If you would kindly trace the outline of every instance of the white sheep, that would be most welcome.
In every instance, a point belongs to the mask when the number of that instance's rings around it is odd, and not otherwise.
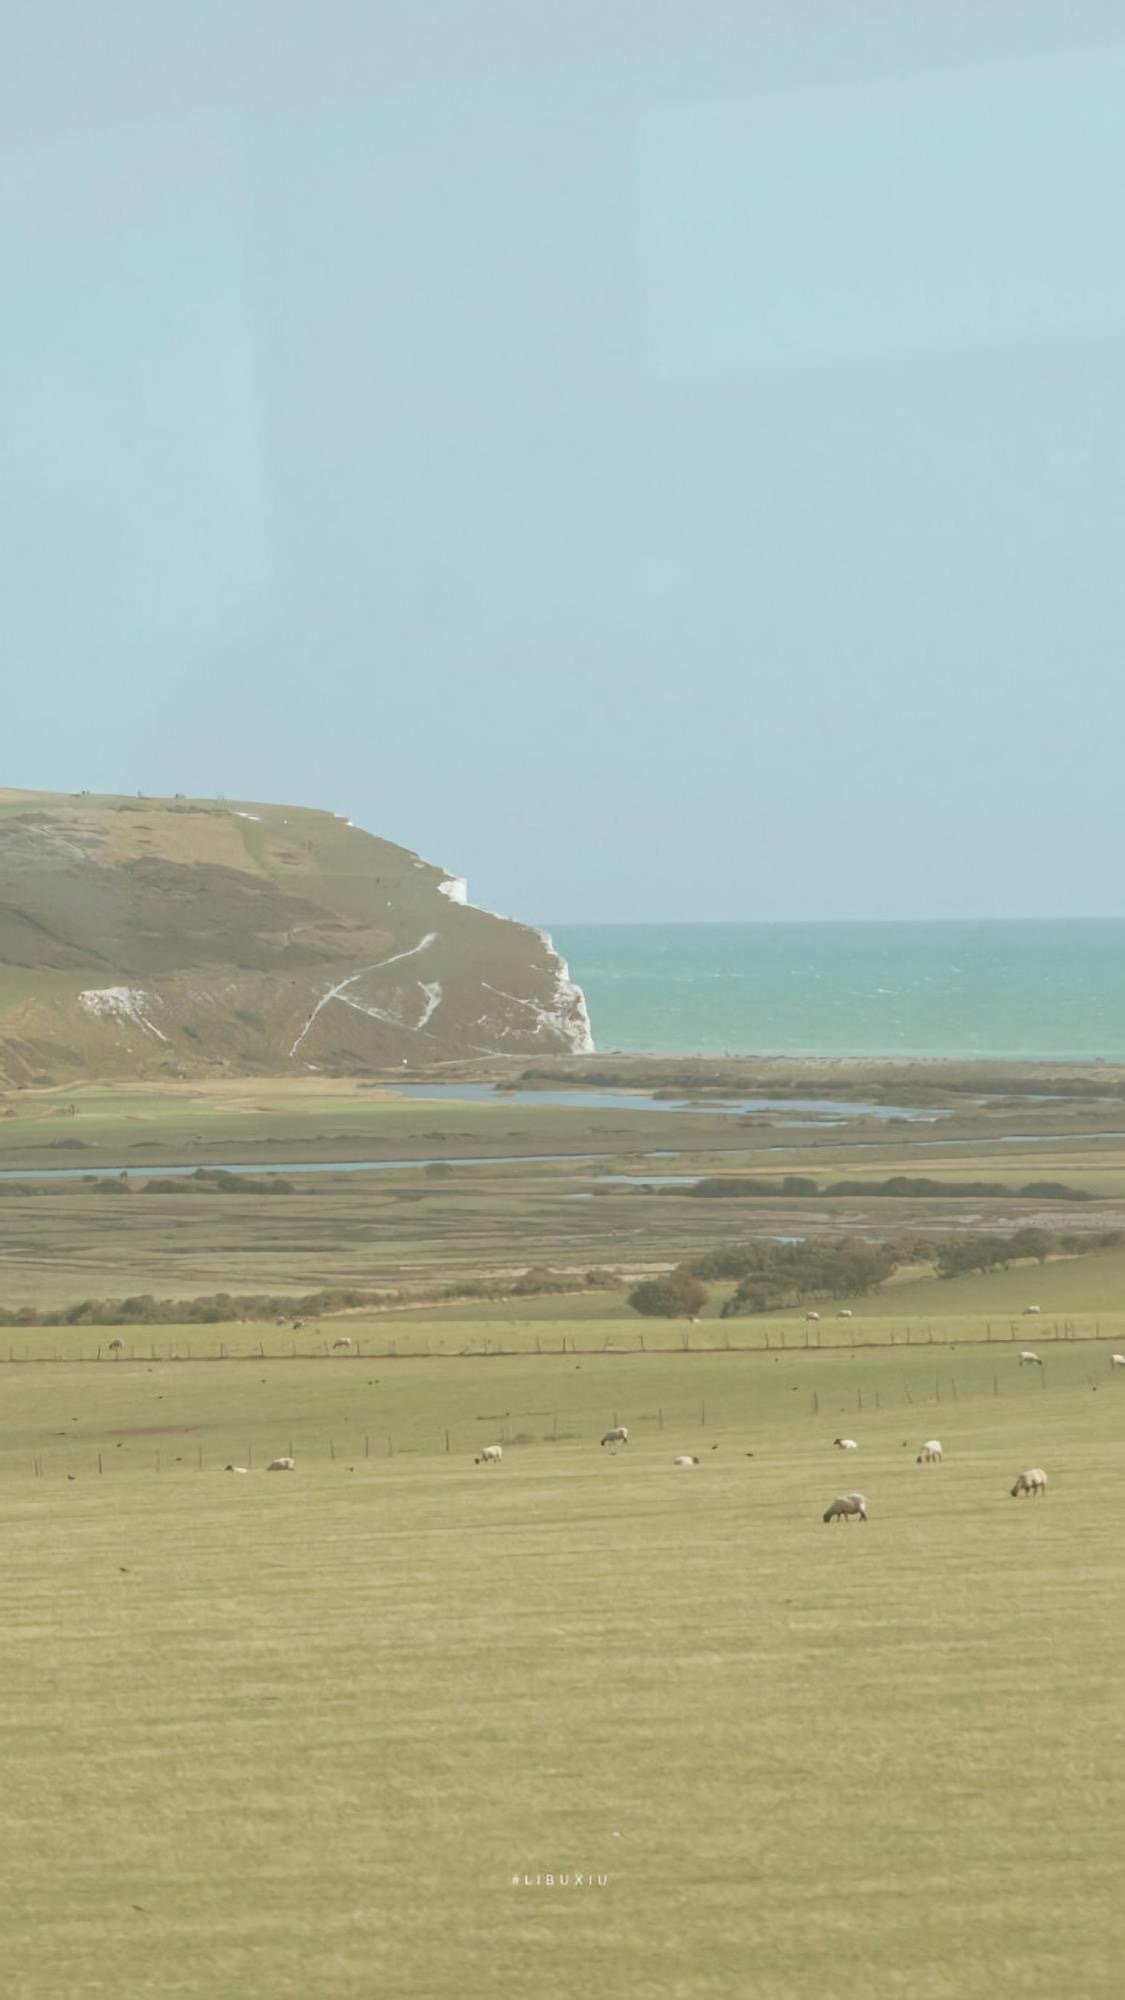
[[[857,1441],[849,1438],[836,1437],[833,1441],[835,1447],[846,1450],[858,1449]]]
[[[682,1455],[675,1458],[673,1461],[674,1466],[679,1467],[697,1466],[700,1462],[698,1457],[686,1455]]]
[[[622,1425],[613,1428],[603,1435],[600,1441],[602,1447],[606,1445],[627,1444],[629,1434],[626,1426]]]
[[[227,1473],[242,1474],[247,1474],[249,1470],[247,1467],[228,1463],[224,1469]]]
[[[1047,1484],[1047,1474],[1040,1468],[1031,1468],[1019,1474],[1011,1491],[1011,1497],[1025,1495],[1037,1497],[1045,1492]]]
[[[333,1351],[352,1348],[352,1340],[348,1337],[342,1337],[333,1342]]]
[[[1040,1315],[1041,1309],[1039,1305],[1028,1305],[1023,1310],[1024,1316],[1036,1316]]]
[[[853,1315],[852,1309],[840,1309],[835,1316],[839,1319],[851,1319]]]
[[[1022,1350],[1019,1355],[1019,1364],[1022,1366],[1026,1364],[1042,1365],[1040,1357],[1035,1353],[1029,1350]]]
[[[271,1472],[282,1471],[290,1471],[295,1469],[295,1461],[293,1457],[287,1456],[281,1456],[270,1462],[266,1469]]]
[[[809,1311],[804,1315],[806,1322],[817,1322],[820,1318],[819,1312],[815,1311]]]
[[[1125,1367],[1125,1355],[1115,1353],[1111,1355],[1111,1365],[1114,1367]]]
[[[920,1464],[935,1462],[941,1462],[943,1457],[943,1449],[940,1441],[933,1439],[923,1442],[915,1462]]]
[[[837,1518],[845,1521],[852,1516],[858,1516],[863,1522],[867,1520],[865,1497],[857,1493],[850,1493],[833,1500],[823,1517],[825,1524]]]
[[[502,1447],[496,1444],[483,1447],[480,1453],[474,1459],[474,1464],[499,1464],[502,1460]]]
[[[114,1353],[119,1353],[123,1351],[124,1345],[123,1341],[119,1338],[115,1338],[108,1343],[109,1352]]]

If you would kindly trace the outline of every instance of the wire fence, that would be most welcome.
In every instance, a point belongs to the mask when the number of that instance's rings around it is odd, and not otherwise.
[[[1125,1313],[1118,1326],[1082,1323],[1072,1318],[1026,1321],[985,1321],[980,1331],[935,1327],[933,1323],[892,1325],[875,1337],[866,1337],[858,1330],[825,1339],[825,1325],[813,1324],[800,1328],[760,1324],[759,1338],[708,1337],[712,1327],[683,1330],[664,1340],[643,1331],[604,1335],[600,1341],[585,1342],[569,1333],[551,1341],[538,1334],[514,1346],[492,1336],[451,1348],[427,1342],[372,1344],[359,1337],[317,1345],[268,1345],[260,1338],[244,1345],[222,1339],[216,1350],[202,1351],[185,1339],[163,1342],[134,1337],[99,1342],[93,1351],[66,1351],[59,1345],[8,1343],[9,1364],[142,1363],[249,1361],[329,1362],[419,1360],[447,1361],[571,1356],[578,1358],[645,1354],[649,1356],[874,1351],[897,1347],[970,1347],[1035,1341],[1043,1343],[1125,1341]]]
[[[34,1452],[29,1463],[10,1452],[1,1463],[9,1473],[26,1469],[35,1479],[103,1478],[118,1473],[166,1475],[181,1472],[242,1473],[323,1468],[334,1464],[352,1474],[376,1461],[440,1457],[489,1465],[483,1448],[496,1445],[516,1459],[526,1449],[546,1444],[594,1447],[605,1458],[635,1455],[635,1446],[662,1440],[668,1432],[681,1444],[689,1433],[718,1429],[722,1442],[709,1445],[712,1451],[742,1451],[752,1429],[760,1439],[764,1414],[718,1408],[694,1396],[691,1401],[628,1414],[628,1442],[610,1439],[622,1419],[617,1408],[604,1413],[604,1426],[591,1424],[589,1408],[515,1411],[442,1425],[356,1431],[300,1433],[273,1442],[267,1451],[251,1437],[237,1445],[229,1432],[225,1444],[183,1441],[187,1449],[175,1451],[176,1436],[150,1448],[132,1440]],[[933,1378],[849,1389],[838,1383],[809,1386],[800,1411],[818,1423],[831,1410],[834,1420],[854,1409],[855,1414],[919,1411],[987,1399],[1100,1386],[1105,1377],[1090,1372],[1055,1383],[1042,1361],[1020,1387],[1023,1371],[992,1371],[990,1378],[965,1379],[950,1370]],[[292,1463],[275,1467],[276,1458]]]

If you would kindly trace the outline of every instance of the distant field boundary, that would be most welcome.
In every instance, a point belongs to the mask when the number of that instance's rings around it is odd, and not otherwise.
[[[1125,1338],[1125,1328],[1102,1333],[1099,1319],[1091,1332],[1072,1321],[1036,1326],[1033,1334],[1014,1325],[1001,1334],[947,1336],[927,1325],[923,1335],[908,1327],[901,1338],[893,1329],[885,1339],[793,1342],[764,1340],[751,1345],[742,1342],[704,1343],[684,1338],[678,1343],[654,1345],[640,1334],[632,1347],[607,1340],[589,1347],[565,1335],[559,1345],[548,1345],[537,1335],[533,1346],[502,1346],[489,1341],[460,1348],[366,1347],[357,1339],[348,1353],[335,1352],[330,1348],[268,1349],[263,1341],[238,1350],[220,1341],[218,1353],[192,1353],[190,1344],[135,1343],[116,1355],[101,1343],[94,1354],[17,1354],[13,1344],[0,1366],[117,1365],[130,1361],[213,1365],[226,1361],[285,1362],[427,1361],[454,1363],[469,1360],[629,1359],[784,1354],[789,1358],[904,1349],[1009,1347],[1019,1340],[1036,1339],[1042,1347],[1109,1344]]]

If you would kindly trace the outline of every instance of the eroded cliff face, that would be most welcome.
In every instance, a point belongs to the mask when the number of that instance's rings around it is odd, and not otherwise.
[[[584,999],[545,934],[470,906],[464,881],[338,816],[299,808],[245,803],[68,796],[0,791],[0,1075],[14,1083],[79,1076],[354,1070],[422,1065],[489,1054],[586,1053],[593,1047]]]

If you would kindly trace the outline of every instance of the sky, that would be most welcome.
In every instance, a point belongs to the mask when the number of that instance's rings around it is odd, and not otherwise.
[[[0,68],[0,260],[6,362],[0,380],[0,784],[292,801],[336,810],[467,877],[475,901],[534,922],[1124,915],[1125,514],[1125,12],[1109,0],[598,0],[181,0],[6,0]]]

